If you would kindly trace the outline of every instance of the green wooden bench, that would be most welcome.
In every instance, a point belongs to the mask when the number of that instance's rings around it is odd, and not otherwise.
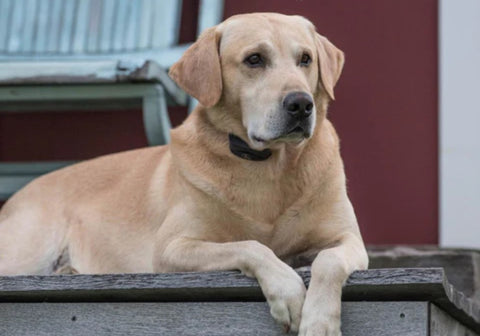
[[[182,0],[0,0],[0,111],[23,113],[27,105],[29,110],[55,108],[56,104],[68,102],[73,106],[81,106],[86,101],[96,109],[108,109],[113,102],[134,101],[142,107],[145,132],[150,145],[161,145],[169,142],[170,122],[166,105],[187,105],[190,99],[168,76],[166,71],[183,53],[190,44],[178,44]],[[35,177],[72,163],[68,162],[2,162],[0,166],[0,200],[5,199]],[[200,0],[197,33],[218,23],[223,16],[223,0]]]

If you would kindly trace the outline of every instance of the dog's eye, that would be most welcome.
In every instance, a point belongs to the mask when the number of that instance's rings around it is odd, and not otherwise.
[[[244,63],[253,68],[258,67],[260,67],[264,65],[264,63],[263,59],[260,54],[256,53],[247,57],[244,61]]]
[[[308,54],[304,53],[306,54],[303,54],[301,59],[300,62],[300,66],[308,66],[311,62],[311,58]]]

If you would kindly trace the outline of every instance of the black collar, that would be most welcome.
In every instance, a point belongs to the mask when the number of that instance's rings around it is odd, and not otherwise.
[[[237,156],[243,159],[254,161],[262,161],[266,160],[270,157],[272,153],[270,149],[265,149],[262,151],[258,151],[253,149],[249,147],[247,143],[238,137],[233,134],[229,134],[229,146],[232,153]]]

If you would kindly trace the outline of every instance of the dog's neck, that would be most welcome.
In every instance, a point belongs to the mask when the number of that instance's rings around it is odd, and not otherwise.
[[[269,163],[278,168],[295,165],[303,151],[305,144],[296,145],[290,144],[277,144],[273,147],[262,150],[253,149],[246,140],[248,138],[246,130],[243,127],[240,114],[230,111],[222,111],[222,106],[208,109],[201,106],[197,106],[196,113],[198,122],[203,125],[209,125],[208,129],[212,131],[210,135],[214,138],[218,139],[223,138],[221,142],[217,141],[212,146],[219,150],[213,150],[220,155],[224,155],[228,153],[247,162],[252,161],[252,168],[256,168],[256,162]],[[283,161],[288,161],[287,166]]]
[[[229,139],[229,146],[231,153],[243,159],[253,161],[263,161],[268,159],[272,155],[272,151],[268,148],[261,151],[254,150],[243,140],[239,137],[231,133],[228,135]]]
[[[202,152],[212,160],[221,160],[226,163],[229,162],[234,165],[238,164],[238,160],[242,160],[245,164],[241,165],[246,169],[252,169],[257,170],[260,163],[263,168],[267,168],[270,174],[279,177],[289,171],[298,169],[302,156],[309,146],[313,139],[298,145],[288,144],[276,144],[275,148],[271,148],[261,151],[252,149],[244,139],[247,137],[246,131],[242,128],[242,123],[231,114],[225,113],[213,113],[202,106],[197,106],[196,110],[191,114],[179,128],[188,129],[183,132],[183,136],[179,137],[176,130],[172,130],[172,148],[188,142],[190,148],[196,147],[198,152]],[[186,138],[185,134],[190,134]],[[232,125],[237,127],[232,128]]]
[[[271,156],[263,161],[246,160],[235,155],[230,151],[229,132],[245,139],[246,135],[242,133],[242,129],[220,129],[207,118],[206,111],[199,106],[182,125],[171,131],[171,141],[169,149],[175,166],[180,174],[194,187],[217,199],[228,200],[229,206],[239,215],[260,222],[271,223],[289,207],[300,199],[309,199],[310,194],[319,189],[315,187],[321,183],[324,172],[328,167],[331,160],[327,152],[323,161],[316,160],[321,145],[318,137],[321,133],[316,132],[312,139],[296,146],[289,144],[279,144],[271,149]],[[276,205],[267,210],[262,208],[265,201],[269,200]],[[250,195],[248,190],[256,190],[255,199]]]

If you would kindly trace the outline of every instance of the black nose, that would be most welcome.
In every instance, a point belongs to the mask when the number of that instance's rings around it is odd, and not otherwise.
[[[313,108],[313,102],[312,97],[308,94],[304,92],[292,92],[287,95],[284,99],[283,104],[284,109],[286,110],[289,115],[298,120],[302,120],[307,118],[311,115]]]

